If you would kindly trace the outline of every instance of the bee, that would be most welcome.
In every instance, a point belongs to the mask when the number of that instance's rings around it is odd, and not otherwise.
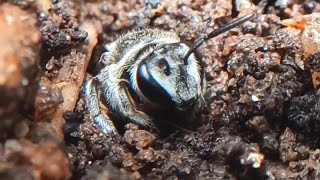
[[[256,14],[248,14],[227,24],[223,27],[213,31],[205,36],[198,39],[190,46],[182,42],[177,34],[173,32],[156,29],[147,29],[130,32],[121,36],[117,40],[106,46],[106,51],[101,56],[99,62],[103,67],[97,75],[85,82],[83,95],[86,102],[86,108],[92,118],[104,133],[113,134],[117,133],[115,122],[120,121],[131,122],[145,127],[149,127],[153,125],[161,115],[168,115],[181,118],[184,120],[192,119],[195,112],[199,111],[203,105],[204,100],[203,95],[205,91],[205,82],[204,69],[201,63],[203,61],[197,56],[196,49],[208,40],[231,29],[236,27],[253,18]]]

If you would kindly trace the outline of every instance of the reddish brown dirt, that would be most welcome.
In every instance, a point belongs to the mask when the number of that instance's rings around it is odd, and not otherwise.
[[[87,1],[77,0],[6,0],[0,2],[0,141],[0,179],[205,179],[320,179],[320,96],[318,90],[320,82],[319,21],[320,4],[316,1],[278,0],[269,1],[219,0],[210,1],[200,0],[143,0],[112,0],[108,1],[94,0]],[[194,124],[183,127],[175,127],[173,131],[165,135],[157,133],[150,129],[143,129],[133,124],[127,124],[121,134],[110,137],[102,133],[94,124],[85,111],[85,104],[82,98],[83,80],[97,73],[96,63],[103,51],[104,45],[113,41],[121,34],[138,28],[157,28],[174,31],[185,41],[191,42],[235,18],[254,11],[257,18],[209,41],[199,49],[206,67],[207,90],[206,97],[207,107],[197,118]]]

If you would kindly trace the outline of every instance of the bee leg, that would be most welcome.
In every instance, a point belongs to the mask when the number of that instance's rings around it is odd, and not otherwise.
[[[97,86],[95,81],[96,80],[92,78],[85,83],[84,88],[84,98],[86,102],[86,108],[92,118],[93,116],[93,118],[95,122],[103,131],[104,132],[108,134],[116,134],[117,132],[115,127],[113,123],[107,115],[107,114],[102,113],[100,106],[99,96],[99,92],[97,90]]]
[[[129,117],[131,121],[132,121],[145,127],[149,127],[152,125],[152,121],[151,117],[144,113],[144,112],[137,110],[135,103],[130,94],[127,85],[129,85],[125,82],[120,82],[119,85],[118,94],[121,110],[120,112],[122,113],[124,117]]]
[[[129,118],[130,121],[141,125],[145,127],[152,125],[151,117],[141,111],[137,110],[135,103],[130,94],[128,89],[129,83],[117,76],[116,72],[122,71],[116,66],[112,66],[110,65],[101,70],[100,74],[96,75],[97,80],[99,83],[103,93],[103,97],[107,103],[111,111],[117,113],[120,117]]]
[[[104,93],[104,97],[110,106],[110,109],[112,109],[112,112],[117,112],[121,118],[122,117],[129,118],[130,121],[141,125],[145,127],[150,126],[152,121],[150,117],[146,114],[141,111],[137,110],[135,103],[134,105],[134,100],[132,99],[127,86],[127,82],[114,82],[107,78],[102,76],[100,76],[99,82],[101,82],[103,91]],[[104,75],[108,73],[103,73]]]

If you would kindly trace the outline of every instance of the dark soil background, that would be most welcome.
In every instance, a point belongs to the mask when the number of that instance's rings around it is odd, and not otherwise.
[[[320,81],[320,13],[320,5],[318,1],[290,0],[261,1],[257,0],[127,0],[1,0],[0,6],[0,179],[206,179],[320,179],[320,92],[318,92]],[[192,124],[184,126],[175,126],[171,132],[164,135],[148,129],[143,129],[133,124],[126,124],[122,134],[111,137],[104,135],[93,123],[84,110],[85,104],[82,98],[82,85],[86,78],[97,73],[95,65],[104,49],[105,44],[113,41],[123,33],[140,28],[156,28],[175,31],[183,41],[191,42],[237,17],[250,13],[255,12],[257,17],[241,26],[210,40],[199,49],[206,66],[207,92],[205,96],[208,105]]]

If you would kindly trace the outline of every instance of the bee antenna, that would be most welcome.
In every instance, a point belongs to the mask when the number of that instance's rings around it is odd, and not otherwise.
[[[205,42],[210,39],[219,35],[236,27],[244,23],[245,22],[250,20],[254,18],[256,15],[255,13],[251,13],[234,20],[229,23],[218,29],[214,30],[208,34],[202,37],[201,37],[194,42],[192,46],[184,57],[184,64],[187,65],[188,63],[187,61],[190,55],[199,47]]]

